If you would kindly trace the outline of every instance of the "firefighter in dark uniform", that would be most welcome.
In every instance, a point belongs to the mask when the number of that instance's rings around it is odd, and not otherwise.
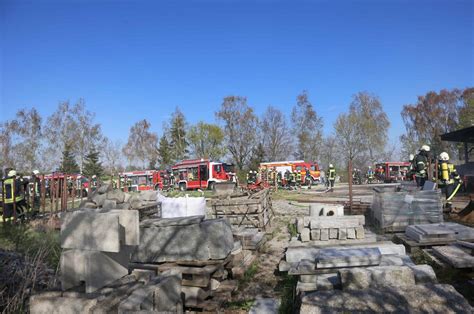
[[[449,162],[449,156],[447,152],[442,152],[439,157],[438,170],[438,186],[445,192],[446,198],[446,208],[451,208],[451,200],[455,195],[461,186],[462,184],[462,180],[455,168],[454,165]]]
[[[3,207],[3,221],[8,222],[13,221],[15,215],[18,219],[23,213],[24,207],[23,208],[24,199],[24,195],[21,188],[21,181],[16,178],[17,174],[15,170],[11,170],[7,173],[7,177],[3,181],[2,189],[4,202]]]
[[[417,184],[419,187],[423,187],[426,180],[427,180],[428,176],[428,167],[429,157],[430,147],[427,145],[423,145],[420,150],[419,152],[415,157],[415,162],[414,160],[415,168],[415,176]]]
[[[291,174],[289,170],[287,169],[284,174],[284,176],[285,186],[288,187],[289,185],[290,180],[291,176]]]

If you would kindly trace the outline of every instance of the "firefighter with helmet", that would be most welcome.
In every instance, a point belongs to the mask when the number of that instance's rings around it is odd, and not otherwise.
[[[256,182],[256,171],[254,171],[250,170],[247,175],[247,183],[248,185],[255,184]]]
[[[368,169],[366,176],[367,176],[367,180],[368,184],[371,184],[373,182],[374,176],[374,172],[371,166],[369,166]]]
[[[419,153],[415,156],[414,162],[415,166],[415,177],[417,185],[418,186],[423,188],[424,184],[428,177],[428,167],[430,148],[428,145],[423,145],[420,149]]]
[[[336,172],[335,168],[334,168],[333,164],[329,164],[329,168],[327,172],[326,171],[328,178],[328,187],[330,191],[333,191],[333,188],[335,184]]]
[[[447,152],[443,152],[439,155],[438,172],[438,186],[445,192],[446,198],[446,207],[449,208],[451,207],[451,200],[455,195],[458,191],[462,184],[462,181],[460,176],[457,172],[453,164],[449,162],[449,156]]]
[[[297,185],[301,185],[302,180],[301,171],[302,170],[297,170],[296,178],[297,184]]]
[[[15,170],[12,169],[7,172],[7,177],[3,181],[2,185],[3,201],[3,222],[9,222],[13,221],[14,217],[18,217],[23,214],[23,210],[24,196],[21,190],[21,183],[19,179],[17,179],[17,174]]]
[[[407,174],[407,180],[411,181],[412,179],[413,181],[416,171],[415,172],[416,167],[415,160],[415,156],[414,154],[410,154],[409,156],[409,160],[410,164]]]

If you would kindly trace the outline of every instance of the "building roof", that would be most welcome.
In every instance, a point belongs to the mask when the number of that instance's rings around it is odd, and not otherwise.
[[[474,126],[473,126],[461,129],[441,135],[441,138],[443,141],[458,142],[474,143]]]

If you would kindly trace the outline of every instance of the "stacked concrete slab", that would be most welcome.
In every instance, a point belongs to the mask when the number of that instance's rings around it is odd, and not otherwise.
[[[465,244],[456,243],[451,245],[445,246],[441,246],[433,247],[432,251],[434,255],[450,265],[455,268],[474,268],[474,260],[472,243],[470,247]]]
[[[409,186],[403,186],[403,188],[374,188],[374,194],[371,209],[371,214],[374,224],[384,231],[404,231],[407,226],[417,224],[439,223],[443,221],[441,194],[440,189],[432,190],[419,190],[415,188],[409,188]]]
[[[137,211],[119,210],[111,210],[106,212],[90,211],[82,211],[68,212],[63,215],[61,223],[61,246],[63,250],[60,261],[62,289],[66,290],[85,282],[85,292],[90,293],[128,274],[128,265],[133,250],[139,243],[139,220]]]
[[[301,242],[308,242],[326,244],[330,243],[335,244],[348,242],[347,243],[363,242],[366,237],[366,233],[364,227],[365,221],[365,217],[362,215],[344,216],[344,209],[342,205],[322,204],[310,205],[310,216],[298,217],[296,220],[296,228]]]
[[[181,283],[185,309],[214,311],[225,301],[229,299],[230,295],[237,287],[237,282],[232,280],[239,277],[240,271],[239,266],[249,261],[239,241],[235,241],[230,223],[224,218],[204,220],[204,216],[191,216],[189,217],[150,219],[145,220],[140,223],[140,243],[132,257],[131,268],[136,269],[150,270],[158,274],[162,272],[171,270],[182,275]]]

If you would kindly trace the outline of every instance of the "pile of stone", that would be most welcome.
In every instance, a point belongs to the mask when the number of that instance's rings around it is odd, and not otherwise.
[[[344,216],[344,209],[343,205],[320,204],[312,204],[309,209],[310,215],[296,218],[296,228],[298,233],[299,243],[294,238],[290,245],[298,245],[302,242],[307,242],[311,241],[311,244],[321,244],[325,245],[332,244],[346,244],[366,242],[366,231],[364,230],[365,218],[363,215]],[[371,235],[370,240],[374,242],[373,236]]]
[[[406,226],[417,224],[421,224],[438,223],[443,222],[443,218],[441,192],[439,189],[433,190],[421,190],[409,188],[374,188],[374,194],[371,209],[371,215],[374,225],[384,231],[394,232],[405,231]]]
[[[230,294],[237,289],[237,283],[234,279],[239,278],[250,265],[248,250],[243,250],[240,241],[235,241],[233,235],[231,226],[226,219],[214,219],[204,220],[204,216],[193,216],[189,217],[152,219],[145,220],[140,223],[140,243],[132,257],[131,268],[151,271],[157,274],[171,270],[183,274],[181,282],[185,309],[213,311],[217,309],[230,298]]]
[[[128,193],[118,189],[112,189],[112,186],[108,184],[104,184],[95,191],[89,194],[88,198],[80,204],[79,209],[105,209],[103,210],[113,209],[130,210],[128,209],[138,210],[140,214],[140,219],[147,217],[160,217],[160,208],[158,200],[158,192],[150,190],[148,191],[142,191],[139,193]]]
[[[239,226],[243,226],[265,230],[266,226],[270,223],[274,215],[272,205],[270,189],[265,189],[256,193],[246,197],[240,197],[212,200],[210,204],[215,218],[225,218],[229,220],[232,225]]]
[[[260,231],[256,228],[240,227],[233,226],[233,231],[234,239],[240,242],[242,246],[243,250],[259,251],[260,247],[266,242],[265,232]]]
[[[455,223],[447,223],[423,224],[408,226],[405,231],[405,235],[409,238],[419,243],[445,243],[454,242],[455,240],[470,241],[474,241],[474,228]]]

